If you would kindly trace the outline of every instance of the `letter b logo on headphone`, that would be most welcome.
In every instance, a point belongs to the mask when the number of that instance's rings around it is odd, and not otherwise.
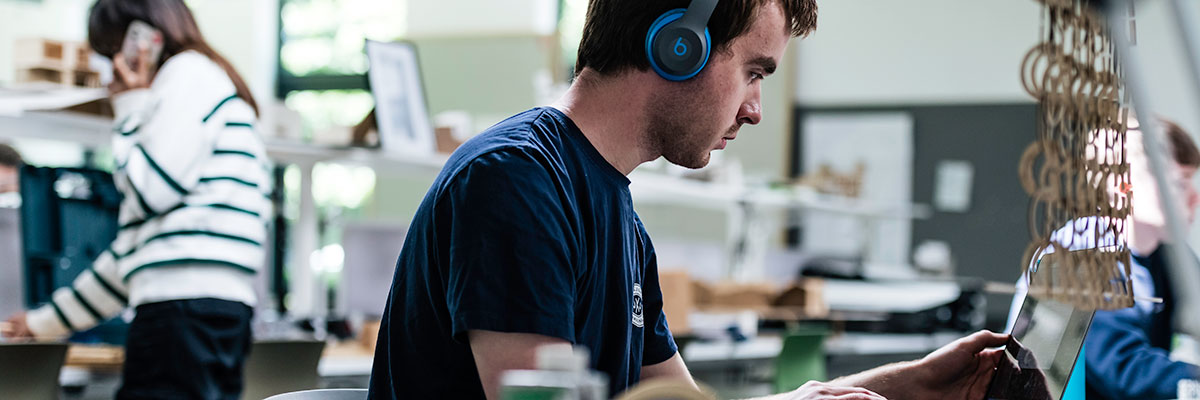
[[[676,42],[674,46],[674,54],[681,57],[686,54],[688,49],[686,44],[682,42],[684,41],[682,37],[678,37]]]
[[[649,63],[658,75],[672,81],[681,81],[689,79],[700,73],[706,65],[709,57],[711,39],[707,26],[709,19],[719,0],[692,0],[687,9],[670,10],[658,17],[650,27],[647,33],[645,45]]]

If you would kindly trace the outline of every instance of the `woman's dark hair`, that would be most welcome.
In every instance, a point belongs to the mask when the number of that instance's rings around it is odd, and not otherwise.
[[[196,51],[208,57],[225,71],[236,88],[237,95],[258,112],[257,105],[244,81],[228,61],[209,46],[203,37],[190,11],[182,0],[98,0],[91,8],[88,26],[88,38],[90,47],[99,54],[109,58],[120,52],[126,31],[133,20],[140,20],[161,31],[163,35],[164,46],[160,58],[154,61],[159,65],[172,56],[190,50]]]

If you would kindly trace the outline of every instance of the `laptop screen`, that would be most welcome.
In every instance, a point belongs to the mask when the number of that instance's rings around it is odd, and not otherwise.
[[[1005,347],[1007,363],[1001,365],[994,376],[989,388],[987,398],[991,400],[1025,399],[1030,400],[1060,400],[1084,340],[1094,312],[1076,309],[1072,306],[1051,300],[1040,300],[1026,296],[1016,320],[1009,343]]]

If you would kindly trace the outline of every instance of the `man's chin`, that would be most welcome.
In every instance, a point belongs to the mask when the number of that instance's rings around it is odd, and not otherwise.
[[[665,156],[664,157],[667,161],[675,165],[690,169],[699,169],[705,167],[710,162],[711,156],[711,151],[705,151],[704,153],[694,156],[688,156],[681,159],[677,157]]]

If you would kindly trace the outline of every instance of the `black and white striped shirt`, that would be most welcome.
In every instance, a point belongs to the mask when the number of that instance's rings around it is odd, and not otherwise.
[[[114,316],[128,306],[179,299],[214,298],[255,304],[254,276],[266,261],[267,222],[270,212],[270,165],[256,128],[257,118],[252,108],[236,94],[231,80],[217,64],[200,53],[189,51],[173,56],[162,66],[150,88],[123,92],[113,99],[116,122],[112,148],[117,167],[113,178],[124,197],[119,210],[119,231],[111,246],[72,285],[55,290],[51,302],[28,313],[27,320],[36,337],[51,339],[91,327]]]

